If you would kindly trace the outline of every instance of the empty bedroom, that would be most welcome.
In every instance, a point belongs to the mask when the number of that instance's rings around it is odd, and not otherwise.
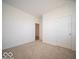
[[[2,0],[2,59],[76,59],[76,0]]]

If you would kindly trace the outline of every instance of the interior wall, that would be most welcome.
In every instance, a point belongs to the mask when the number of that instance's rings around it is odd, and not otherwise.
[[[43,27],[42,26],[43,30],[42,28],[43,35],[42,33],[43,37],[42,40],[43,38],[43,42],[58,46],[68,48],[74,50],[76,50],[75,46],[76,47],[75,43],[76,45],[76,36],[75,32],[76,34],[75,30],[76,32],[75,28],[76,18],[75,19],[76,9],[75,11],[76,7],[75,5],[76,5],[74,1],[69,1],[68,3],[59,7],[58,7],[51,11],[43,15],[43,21],[42,19],[43,23],[42,21]]]
[[[3,12],[2,10],[3,14],[2,17],[3,15],[2,20],[2,31],[3,29],[2,34],[2,48],[4,49],[16,46],[22,44],[34,41],[35,39],[35,34],[34,36],[35,32],[35,26],[33,18],[34,17],[16,8],[14,8],[14,7],[7,4],[3,2],[2,6]]]

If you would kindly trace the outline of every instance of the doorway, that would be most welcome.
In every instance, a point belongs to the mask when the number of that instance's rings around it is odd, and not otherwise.
[[[35,23],[35,40],[39,40],[39,24]]]

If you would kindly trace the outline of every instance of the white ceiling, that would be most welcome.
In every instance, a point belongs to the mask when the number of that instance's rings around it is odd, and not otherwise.
[[[50,11],[57,7],[58,7],[69,2],[69,1],[73,1],[71,0],[2,0],[2,1],[7,3],[15,7],[20,9],[21,10],[34,16],[41,16],[41,15]]]

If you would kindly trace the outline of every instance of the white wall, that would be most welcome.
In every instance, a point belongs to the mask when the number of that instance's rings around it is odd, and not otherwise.
[[[62,47],[68,48],[74,50],[76,50],[75,45],[76,38],[75,37],[76,33],[75,35],[75,22],[76,20],[75,15],[75,11],[76,7],[75,6],[75,2],[72,1],[71,3],[71,1],[66,4],[56,8],[50,12],[47,13],[43,15],[43,24],[42,22],[43,26],[42,28],[44,29],[42,29],[43,35],[43,42],[51,44]]]
[[[16,8],[14,8],[14,7],[7,4],[3,2],[3,15],[2,19],[3,17],[2,22],[3,24],[2,25],[3,29],[2,27],[3,32],[2,30],[3,34],[2,32],[2,43],[3,47],[2,48],[4,49],[16,46],[22,44],[34,41],[35,39],[35,34],[34,36],[35,32],[35,26],[33,18],[34,17]]]

